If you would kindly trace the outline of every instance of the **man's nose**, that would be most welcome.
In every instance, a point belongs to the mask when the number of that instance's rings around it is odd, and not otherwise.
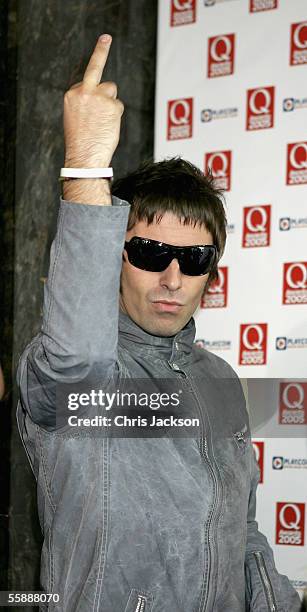
[[[168,289],[173,291],[180,288],[182,285],[182,274],[180,270],[178,260],[174,258],[166,269],[161,273],[160,280],[160,285],[168,288]]]

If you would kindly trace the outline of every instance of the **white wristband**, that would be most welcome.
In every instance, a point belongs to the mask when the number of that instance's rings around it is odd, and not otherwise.
[[[61,169],[60,177],[63,178],[113,178],[113,168],[109,167],[110,168],[68,168],[66,167]]]

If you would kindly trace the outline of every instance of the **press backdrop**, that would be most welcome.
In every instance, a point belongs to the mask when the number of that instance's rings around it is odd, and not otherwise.
[[[226,359],[241,377],[249,379],[249,402],[256,452],[262,468],[262,480],[258,495],[258,519],[274,550],[278,568],[289,576],[300,593],[307,586],[306,505],[307,448],[306,443],[307,401],[306,367],[307,349],[307,129],[307,8],[304,0],[159,0],[155,143],[155,158],[181,155],[205,170],[211,168],[217,184],[225,190],[228,219],[227,247],[219,268],[219,278],[201,304],[197,317],[197,343]]]

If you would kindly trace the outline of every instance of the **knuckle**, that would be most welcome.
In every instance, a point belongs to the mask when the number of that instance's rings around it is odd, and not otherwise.
[[[108,81],[102,84],[102,88],[106,94],[111,95],[116,95],[117,93],[117,87],[116,83],[111,81]]]
[[[117,99],[115,102],[117,107],[118,107],[119,112],[122,114],[123,114],[125,108],[123,102],[121,100]]]

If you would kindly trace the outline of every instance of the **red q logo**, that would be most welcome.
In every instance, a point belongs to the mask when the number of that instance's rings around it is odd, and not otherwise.
[[[300,170],[301,169],[307,169],[307,143],[303,142],[302,143],[298,143],[293,146],[290,151],[289,157],[291,166],[296,169]]]
[[[267,221],[267,213],[264,207],[258,206],[260,207],[253,207],[248,210],[246,216],[246,225],[249,231],[253,232],[266,231]],[[257,221],[256,215],[257,211],[259,213],[260,219]]]
[[[284,271],[286,272],[285,276],[287,285],[293,289],[307,289],[307,262],[303,263],[304,262],[294,263],[289,265],[289,267]],[[296,271],[299,274],[295,274]]]
[[[243,226],[242,247],[244,248],[268,246],[270,245],[271,205],[262,205],[260,206],[245,207],[243,211]]]
[[[188,98],[186,99],[181,99],[169,101],[168,106],[168,129],[167,136],[168,140],[172,140],[186,138],[190,138],[192,135],[193,104],[193,98]]]
[[[222,293],[224,290],[225,278],[224,273],[224,269],[220,268],[218,270],[218,279],[213,283],[212,284],[208,290],[211,293]]]
[[[212,39],[211,50],[210,48],[212,58],[215,62],[228,61],[230,60],[230,55],[232,50],[232,46],[231,41],[229,36],[220,36]]]
[[[293,382],[287,383],[280,383],[279,402],[279,423],[287,425],[302,425],[307,423],[307,383]]]
[[[292,24],[291,29],[291,34],[290,57],[290,65],[298,65],[307,63],[307,21],[305,21],[300,23]]]
[[[296,143],[288,144],[287,151],[287,178],[286,183],[289,185],[303,184],[307,183],[307,142],[300,142]]]
[[[250,96],[249,102],[249,106],[252,113],[256,115],[256,114],[260,114],[269,113],[271,104],[271,97],[270,93],[268,89],[259,89],[253,91]]]
[[[228,191],[231,189],[231,175],[232,153],[231,151],[220,151],[216,152],[207,153],[205,156],[204,172],[207,173],[207,169],[210,169],[215,180],[215,185],[219,188]]]
[[[295,409],[304,409],[304,389],[302,385],[298,383],[289,383],[285,385],[285,386],[282,392],[282,400],[285,406],[290,410]],[[292,397],[290,401],[290,393],[293,389],[297,392],[296,399]]]
[[[201,308],[219,308],[227,306],[228,294],[228,267],[218,267],[218,277],[216,281],[212,282],[208,290],[203,297],[201,301]]]
[[[285,504],[281,509],[279,514],[279,518],[281,525],[284,529],[300,529],[301,513],[299,507],[295,504]],[[287,517],[285,516],[287,512]],[[288,510],[291,509],[291,512]]]
[[[240,324],[240,337],[239,360],[239,365],[264,365],[266,362],[267,338],[267,323],[255,323],[253,324]]]
[[[171,0],[171,14],[170,23],[171,27],[175,26],[184,25],[195,22],[196,18],[196,0]]]
[[[274,119],[274,107],[275,87],[264,87],[262,88],[252,89],[247,91],[247,114],[246,129],[248,130],[265,129],[273,127]]]
[[[264,463],[264,442],[262,441],[252,441],[254,452],[255,452],[256,460],[259,466],[260,472],[260,476],[259,483],[263,483]]]
[[[263,328],[258,325],[247,325],[244,330],[242,336],[243,343],[246,348],[251,351],[254,350],[261,350],[263,342],[264,336]],[[253,338],[253,340],[250,339]]]
[[[212,173],[215,178],[224,177],[227,175],[228,168],[229,162],[228,158],[225,152],[216,152],[218,153],[209,154],[209,157],[207,161],[208,166],[211,167]]]
[[[208,39],[208,67],[207,74],[208,78],[228,75],[233,73],[234,69],[234,58],[235,34],[226,34],[228,35],[223,35],[212,37]]]
[[[179,100],[172,103],[170,107],[170,119],[172,124],[176,125],[180,125],[189,123],[190,115],[190,106],[188,100]]]
[[[307,262],[296,262],[292,263],[284,263],[283,290],[283,295],[282,304],[307,304]]]
[[[305,503],[282,502],[278,502],[276,508],[276,544],[291,545],[304,545],[305,509]]]

